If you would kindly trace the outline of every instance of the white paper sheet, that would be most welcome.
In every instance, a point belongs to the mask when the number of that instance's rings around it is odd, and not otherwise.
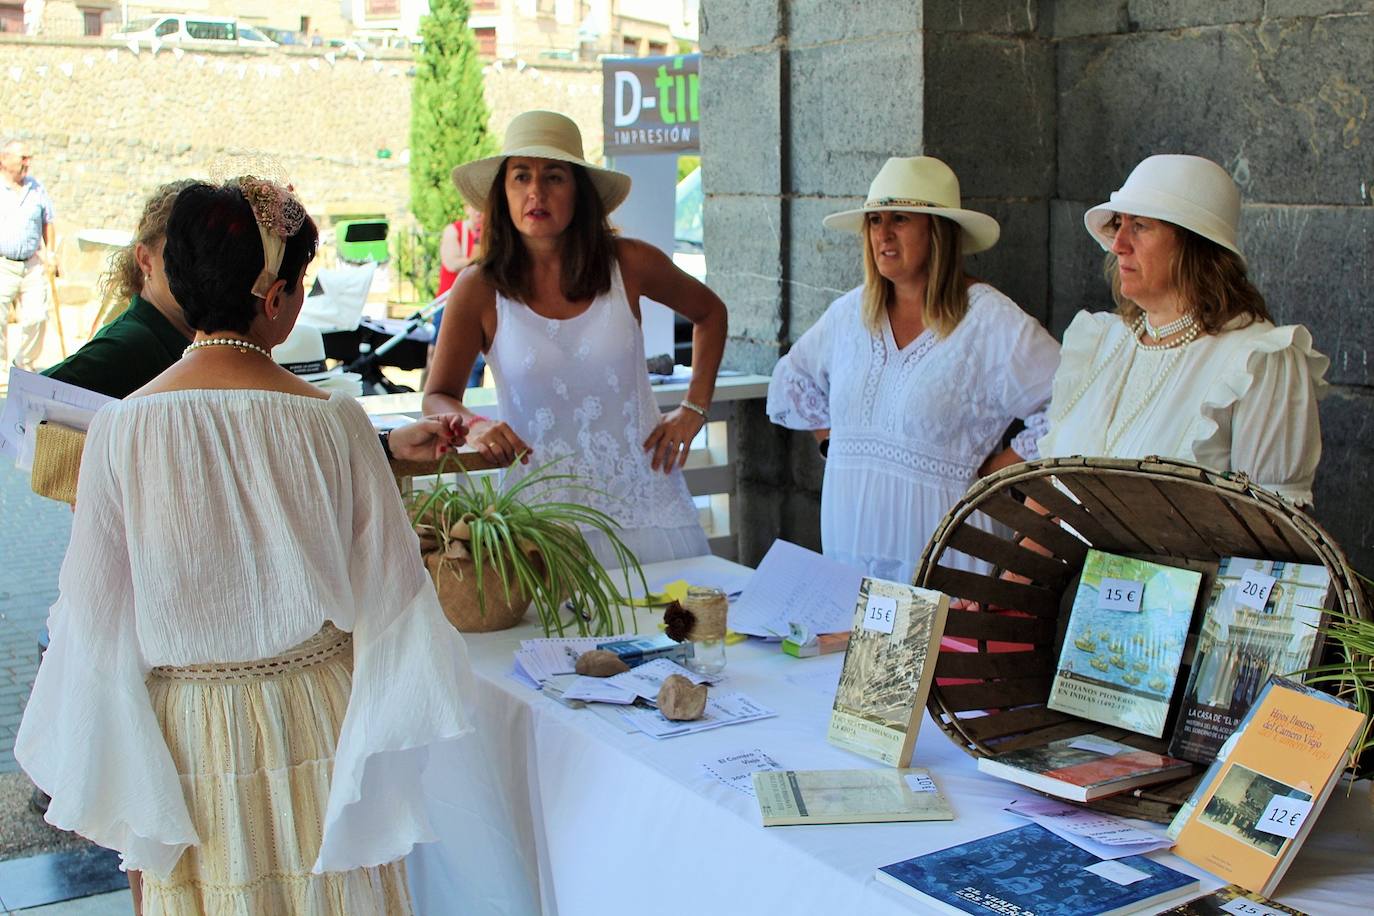
[[[768,638],[785,638],[789,633],[789,624],[795,622],[814,635],[850,631],[863,571],[778,538],[772,545],[729,613],[729,627],[737,632]]]
[[[697,674],[670,660],[659,658],[604,680],[611,685],[655,703],[662,684],[669,676],[676,674],[687,678],[695,684],[712,684],[718,681],[718,677]]]
[[[0,417],[0,453],[11,457],[22,471],[31,469],[34,443],[38,422],[48,420],[81,430],[86,430],[96,410],[116,399],[15,367],[11,367],[8,379],[8,390],[3,413]]]
[[[740,595],[753,572],[743,567],[722,569],[711,563],[694,563],[689,560],[673,574],[647,579],[651,591],[660,594],[668,583],[683,580],[693,586],[720,588],[732,600]]]
[[[682,722],[667,720],[658,710],[639,707],[631,707],[618,710],[623,719],[651,737],[658,739],[673,737],[775,716],[775,712],[754,702],[742,694],[735,692],[720,692],[709,696],[703,717],[697,720]]]
[[[563,699],[607,703],[619,705],[628,705],[635,702],[636,694],[634,690],[612,684],[609,679],[585,676],[578,676],[562,693]]]
[[[758,748],[713,757],[700,763],[707,775],[727,786],[756,798],[752,777],[755,772],[784,770],[783,766],[766,752]]]
[[[574,673],[577,658],[583,653],[596,648],[597,644],[625,638],[625,635],[595,637],[568,637],[522,640],[520,648],[515,651],[515,664],[529,679],[542,684],[554,675]]]
[[[1139,828],[1117,817],[1088,811],[1058,801],[1037,798],[1012,802],[1003,809],[1009,812],[1031,820],[1099,858],[1111,860],[1145,853],[1173,845],[1171,840],[1162,834]]]

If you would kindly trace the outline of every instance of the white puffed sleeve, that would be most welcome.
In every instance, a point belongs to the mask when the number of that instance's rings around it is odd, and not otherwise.
[[[351,537],[350,572],[354,603],[352,624],[354,664],[352,689],[337,748],[316,873],[379,865],[406,855],[415,843],[435,839],[426,813],[421,784],[431,745],[460,737],[473,730],[469,713],[475,691],[464,641],[443,616],[435,590],[421,560],[419,546],[373,428],[356,401],[339,399],[352,477],[351,522],[345,536]]]
[[[819,320],[798,339],[787,354],[781,358],[775,366],[770,380],[766,408],[770,420],[777,425],[800,430],[827,429],[831,427],[829,391],[837,323],[843,312],[857,307],[856,297],[862,290],[854,290],[833,302]]]
[[[999,321],[1002,338],[993,364],[1000,367],[1001,381],[1000,390],[1003,415],[1023,420],[1026,427],[1012,439],[1011,446],[1025,461],[1040,457],[1037,441],[1048,432],[1048,410],[1056,372],[1060,363],[1060,346],[1041,324],[999,293],[1005,301],[1006,318]]]
[[[1195,428],[1194,453],[1201,464],[1245,473],[1256,483],[1299,505],[1312,504],[1312,487],[1321,454],[1321,437],[1317,401],[1326,391],[1325,375],[1330,359],[1313,349],[1310,333],[1302,326],[1271,327],[1258,335],[1245,359],[1220,377],[1204,401],[1199,422]]]
[[[71,540],[60,572],[59,596],[48,617],[50,637],[15,743],[15,757],[34,783],[53,798],[44,818],[50,823],[122,853],[122,866],[168,877],[185,847],[198,843],[177,772],[152,707],[144,679],[151,667],[145,663],[136,626],[135,603],[119,487],[110,465],[111,412],[98,412],[88,432],[81,465]]]

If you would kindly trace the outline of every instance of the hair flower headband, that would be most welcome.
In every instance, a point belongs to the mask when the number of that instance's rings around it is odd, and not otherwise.
[[[272,285],[277,279],[284,253],[286,240],[296,234],[303,225],[307,215],[304,208],[288,188],[266,179],[246,175],[237,179],[238,186],[250,205],[259,231],[264,253],[264,266],[251,288],[253,295],[265,299]]]

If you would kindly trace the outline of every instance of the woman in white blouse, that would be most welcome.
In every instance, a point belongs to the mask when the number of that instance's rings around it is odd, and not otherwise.
[[[836,300],[775,366],[766,407],[774,424],[814,431],[827,457],[822,493],[821,524],[824,553],[884,578],[909,582],[922,549],[939,522],[977,476],[1035,456],[1059,348],[1047,332],[1001,292],[964,274],[961,256],[989,249],[999,237],[999,226],[990,216],[961,208],[958,179],[945,163],[930,157],[889,159],[873,182],[864,207],[828,216],[824,225],[861,233],[865,283]],[[951,564],[981,571],[986,566],[968,556],[951,554]],[[1018,417],[1027,427],[1003,449],[1003,434]]]
[[[1135,458],[1157,455],[1191,461],[1222,472],[1243,472],[1257,483],[1301,505],[1310,504],[1321,443],[1317,405],[1329,360],[1313,349],[1310,333],[1301,326],[1275,327],[1263,297],[1250,282],[1236,238],[1241,196],[1231,177],[1214,162],[1194,155],[1156,155],[1143,160],[1109,201],[1086,211],[1085,227],[1108,253],[1106,271],[1118,307],[1115,313],[1078,313],[1065,335],[1061,367],[1055,378],[1049,433],[1039,441],[1042,456],[1086,455]]]
[[[274,363],[269,352],[288,335],[304,300],[302,277],[316,246],[316,228],[287,190],[249,177],[223,186],[194,185],[179,194],[167,227],[164,260],[170,287],[196,337],[181,359],[132,395],[97,412],[85,443],[71,540],[50,619],[51,638],[16,740],[15,756],[37,785],[53,797],[46,820],[120,852],[142,911],[151,914],[220,912],[318,914],[410,912],[401,857],[431,835],[419,789],[430,746],[469,732],[467,663],[463,639],[445,622],[376,435],[359,404],[342,394],[327,395]]]

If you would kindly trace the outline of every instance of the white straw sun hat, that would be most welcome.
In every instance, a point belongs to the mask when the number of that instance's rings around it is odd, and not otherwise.
[[[594,165],[585,160],[580,130],[572,120],[560,113],[542,110],[531,110],[518,115],[507,128],[501,152],[497,155],[460,165],[453,169],[452,179],[466,202],[476,210],[485,209],[490,189],[505,159],[516,156],[549,159],[576,164],[585,168],[608,213],[620,205],[629,194],[632,179],[626,174]]]
[[[991,248],[999,238],[1000,228],[996,220],[988,215],[962,208],[958,179],[948,165],[936,158],[924,157],[889,158],[870,186],[868,196],[862,208],[828,215],[822,220],[826,227],[859,232],[864,226],[866,214],[877,211],[894,211],[932,214],[948,218],[962,227],[962,253],[971,254]]]
[[[1209,159],[1190,155],[1166,154],[1148,157],[1137,165],[1120,189],[1112,193],[1109,201],[1089,209],[1084,216],[1085,227],[1105,250],[1110,250],[1114,236],[1106,227],[1117,213],[1163,220],[1196,233],[1244,258],[1236,243],[1236,231],[1240,213],[1240,194],[1235,182],[1221,166]]]

